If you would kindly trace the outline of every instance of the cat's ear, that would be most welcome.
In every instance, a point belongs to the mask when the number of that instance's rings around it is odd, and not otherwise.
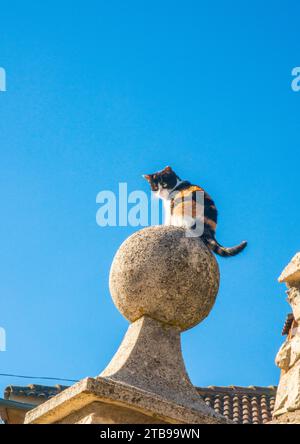
[[[167,166],[164,170],[164,171],[169,173],[173,171],[171,167],[169,166]]]
[[[147,175],[142,175],[143,178],[149,182],[151,179],[151,175],[145,174]]]

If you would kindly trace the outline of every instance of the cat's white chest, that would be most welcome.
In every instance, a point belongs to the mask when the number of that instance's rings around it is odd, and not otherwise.
[[[172,225],[171,220],[172,222],[171,207],[171,201],[169,200],[163,200],[164,216],[164,225]]]
[[[156,193],[157,197],[164,200],[164,201],[168,199],[169,198],[169,194],[170,194],[168,190],[164,188],[159,188],[159,189]]]

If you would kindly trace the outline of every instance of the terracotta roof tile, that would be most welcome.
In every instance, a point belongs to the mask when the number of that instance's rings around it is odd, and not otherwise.
[[[225,387],[218,387],[213,386],[209,387],[197,387],[198,392],[201,397],[206,403],[208,405],[213,408],[219,413],[230,419],[236,423],[243,424],[259,424],[266,423],[271,420],[274,407],[276,392],[276,387],[272,386],[268,387],[256,387],[252,386],[248,387],[239,387],[235,386]]]
[[[8,400],[12,397],[23,397],[34,398],[43,402],[53,397],[59,393],[67,388],[69,386],[58,385],[52,386],[48,386],[33,384],[26,386],[15,386],[11,385],[7,387],[4,392],[4,398]]]

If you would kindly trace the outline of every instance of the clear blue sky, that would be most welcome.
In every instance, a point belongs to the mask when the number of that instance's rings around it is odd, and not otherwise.
[[[299,138],[300,94],[291,90],[291,69],[300,65],[299,36],[299,2],[293,1],[145,1],[31,1],[2,2],[0,6],[0,65],[7,70],[7,92],[0,94],[0,188],[1,208],[0,231],[0,325],[7,331],[7,352],[0,354],[0,372],[57,376],[75,379],[100,373],[115,352],[128,325],[113,305],[108,290],[108,277],[111,261],[119,245],[134,229],[129,227],[101,228],[95,222],[97,192],[106,189],[117,190],[118,182],[128,182],[129,190],[140,189],[149,192],[140,174],[154,171],[170,164],[183,177],[203,186],[214,198],[219,209],[218,240],[228,247],[246,238],[250,245],[243,254],[231,259],[218,259],[221,271],[221,286],[216,304],[210,316],[200,325],[183,335],[183,352],[191,379],[196,385],[269,385],[277,383],[279,374],[274,364],[274,357],[282,341],[281,330],[288,309],[283,286],[276,282],[281,270],[300,248],[299,235]],[[8,384],[26,384],[32,381],[0,377],[0,391]]]

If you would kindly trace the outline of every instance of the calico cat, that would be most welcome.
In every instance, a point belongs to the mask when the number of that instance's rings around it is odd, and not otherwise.
[[[153,174],[148,174],[143,176],[149,183],[152,191],[165,202],[166,218],[165,224],[170,225],[182,226],[193,229],[198,218],[201,219],[203,229],[201,233],[201,237],[204,242],[212,251],[221,256],[225,257],[237,255],[246,247],[247,242],[245,241],[235,247],[227,248],[220,245],[215,238],[215,234],[217,223],[217,210],[213,200],[202,188],[187,181],[182,181],[175,173],[169,165],[163,170]],[[202,204],[196,197],[197,193],[202,192]],[[203,202],[204,204],[204,212],[203,209]]]

